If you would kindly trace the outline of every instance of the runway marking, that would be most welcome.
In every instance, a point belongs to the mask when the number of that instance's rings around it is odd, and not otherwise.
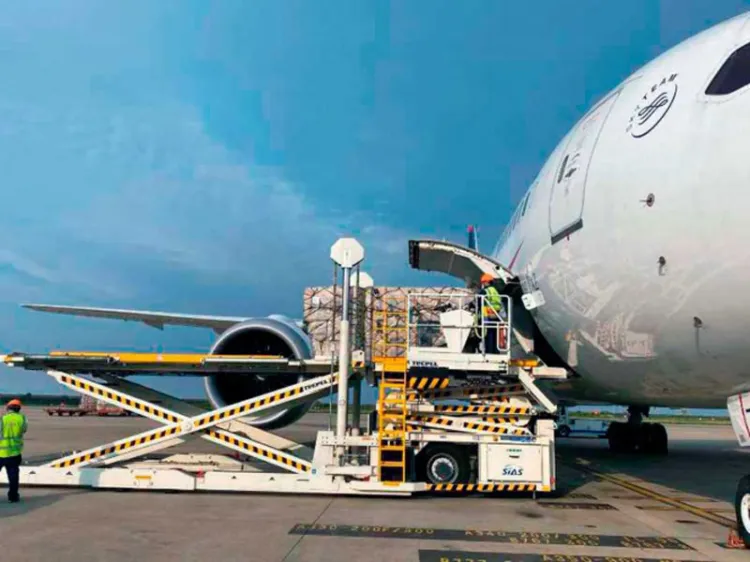
[[[678,509],[710,521],[721,526],[731,529],[736,529],[737,524],[735,520],[717,514],[700,507],[694,506],[652,490],[619,477],[585,466],[590,463],[587,460],[578,458],[573,462],[566,459],[558,459],[564,464],[600,479],[619,486],[646,497],[672,506]]]
[[[556,509],[606,510],[618,510],[615,506],[605,503],[568,502],[562,501],[539,501],[537,504],[544,507]]]
[[[676,538],[656,536],[632,536],[527,532],[520,532],[495,530],[447,529],[420,527],[395,527],[374,525],[324,524],[310,524],[298,523],[288,533],[294,535],[298,534],[339,537],[376,538],[398,538],[411,539],[519,544],[635,548],[644,549],[695,551],[692,547]]]
[[[661,558],[644,558],[629,556],[625,557],[619,556],[601,556],[554,554],[517,553],[459,551],[419,550],[419,562],[679,562],[681,561]]]

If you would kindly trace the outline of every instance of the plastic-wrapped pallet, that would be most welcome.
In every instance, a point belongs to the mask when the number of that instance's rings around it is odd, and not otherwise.
[[[448,304],[458,305],[466,303],[471,291],[465,288],[453,287],[386,287],[352,293],[352,335],[355,349],[364,349],[371,345],[375,354],[395,357],[403,354],[405,347],[407,302],[411,303],[409,336],[411,345],[430,346],[439,346],[443,344],[439,329],[439,308]],[[311,338],[316,356],[329,356],[331,352],[336,353],[339,339],[339,323],[342,306],[342,287],[337,287],[336,296],[332,286],[322,287],[310,287],[305,290],[303,317],[306,329]],[[382,313],[387,307],[388,313]]]

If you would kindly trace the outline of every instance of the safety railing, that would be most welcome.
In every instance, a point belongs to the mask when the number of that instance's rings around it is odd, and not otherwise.
[[[406,338],[410,347],[435,348],[447,348],[458,353],[507,354],[510,348],[511,304],[508,296],[500,295],[500,308],[493,307],[491,298],[484,295],[466,294],[444,294],[433,292],[417,292],[407,295],[407,333]]]

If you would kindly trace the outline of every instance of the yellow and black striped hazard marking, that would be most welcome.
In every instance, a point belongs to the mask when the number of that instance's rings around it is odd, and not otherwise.
[[[496,483],[469,483],[465,484],[451,483],[442,483],[438,484],[427,484],[427,490],[437,492],[483,492],[487,493],[492,492],[532,492],[537,490],[537,484],[521,483],[504,484]]]
[[[524,386],[516,383],[515,385],[506,385],[480,388],[468,387],[449,388],[444,390],[428,390],[422,393],[421,397],[426,399],[455,398],[483,398],[501,401],[507,401],[507,399],[502,400],[507,394],[513,394],[526,393]]]
[[[524,429],[511,428],[491,424],[458,420],[440,416],[429,416],[423,417],[409,416],[408,421],[441,426],[446,427],[450,427],[459,431],[463,429],[471,431],[478,431],[486,433],[495,434],[525,435],[528,432]]]
[[[427,423],[449,427],[456,425],[456,420],[451,419],[451,418],[435,416],[409,416],[407,419],[408,421],[415,422]]]
[[[518,417],[482,417],[481,421],[486,423],[501,424],[518,424],[525,419]]]
[[[463,422],[463,428],[473,431],[479,431],[494,434],[526,435],[526,429],[518,429],[483,423],[475,422]]]
[[[244,439],[240,438],[234,434],[210,430],[208,433],[211,437],[234,446],[248,452],[250,454],[271,460],[277,463],[299,472],[308,472],[312,469],[310,464],[294,457],[279,452],[273,449],[260,446]]]
[[[531,414],[531,408],[526,406],[517,406],[495,405],[482,406],[460,405],[439,405],[434,408],[435,413],[454,414],[504,414],[527,415]]]
[[[87,462],[115,453],[119,453],[125,451],[130,448],[145,444],[170,436],[178,434],[181,430],[179,426],[174,426],[161,430],[113,444],[101,447],[68,457],[60,460],[51,465],[55,468],[68,468],[82,463]]]
[[[108,399],[128,407],[128,409],[146,413],[172,423],[178,422],[181,418],[164,409],[145,403],[143,404],[118,392],[112,391],[79,378],[68,375],[61,375],[59,379],[61,383],[80,389],[97,396]]]
[[[523,393],[527,392],[524,386],[520,384],[514,384],[512,385],[505,385],[481,388],[476,388],[466,387],[461,394],[468,397],[473,396],[483,397],[488,396]]]
[[[319,378],[329,378],[329,382],[322,381],[314,387],[315,379],[312,379],[288,389],[273,393],[245,404],[203,415],[194,419],[194,428],[200,428],[207,425],[212,425],[232,417],[236,417],[248,414],[259,407],[268,406],[287,399],[300,395],[306,391],[325,387],[326,388],[335,383],[338,379],[337,375],[327,376]]]
[[[415,389],[422,390],[427,389],[431,390],[436,389],[445,389],[450,383],[450,377],[410,377],[408,380],[408,387],[411,389]]]

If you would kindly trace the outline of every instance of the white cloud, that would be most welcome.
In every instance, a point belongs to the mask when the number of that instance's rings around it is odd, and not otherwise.
[[[34,146],[34,166],[8,159],[9,171],[23,202],[14,218],[13,207],[6,209],[5,232],[23,241],[19,246],[0,251],[0,261],[9,261],[25,273],[71,290],[88,286],[92,298],[137,298],[149,267],[157,262],[181,271],[185,277],[198,276],[246,282],[250,288],[272,276],[302,278],[302,283],[317,283],[329,277],[328,249],[338,236],[354,233],[366,245],[368,265],[381,268],[406,267],[406,233],[386,226],[364,212],[356,216],[320,209],[312,198],[283,178],[283,171],[245,164],[243,156],[230,152],[206,134],[193,107],[177,104],[148,108],[73,107],[66,110],[7,101],[1,105],[14,117],[0,132],[0,147]],[[33,204],[37,209],[21,222]]]

